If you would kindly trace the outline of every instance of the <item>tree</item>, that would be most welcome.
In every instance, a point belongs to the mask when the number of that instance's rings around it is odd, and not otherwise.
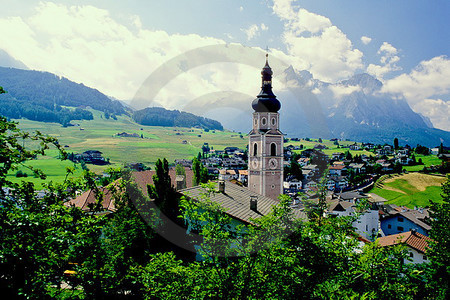
[[[193,161],[192,165],[193,177],[193,185],[195,186],[200,184],[201,183],[206,183],[208,180],[208,171],[206,167],[204,167],[202,163],[196,158],[194,158]]]
[[[450,260],[450,175],[447,175],[447,179],[442,186],[442,202],[432,202],[430,209],[430,215],[432,219],[430,236],[433,240],[427,254],[430,258],[431,264],[431,271],[430,290],[436,297],[436,299],[448,299],[450,292],[449,288],[450,276],[450,268],[449,264]]]
[[[399,149],[399,143],[398,138],[394,138],[394,149],[397,150]]]
[[[175,215],[178,211],[177,199],[174,194],[174,188],[173,188],[169,174],[168,162],[165,158],[161,161],[162,160],[158,159],[155,165],[155,173],[153,176],[153,181],[154,185],[148,185],[148,193],[151,198],[155,199],[156,205],[160,208],[163,213],[170,215]]]
[[[438,154],[443,154],[444,152],[443,144],[442,141],[439,147]]]

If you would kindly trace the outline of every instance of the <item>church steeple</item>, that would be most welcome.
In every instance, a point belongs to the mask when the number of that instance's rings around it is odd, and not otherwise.
[[[261,72],[262,78],[262,83],[261,90],[256,99],[252,102],[252,106],[255,112],[277,112],[281,107],[281,103],[277,99],[275,95],[272,90],[272,77],[273,73],[271,68],[268,62],[268,54],[266,54],[266,62]]]
[[[279,128],[279,115],[278,111],[281,105],[272,91],[272,77],[273,73],[268,62],[268,56],[266,53],[266,62],[261,72],[262,80],[261,90],[256,99],[252,103],[253,111],[253,128],[249,135],[249,168],[248,187],[250,190],[265,196],[275,199],[283,192],[283,135]]]

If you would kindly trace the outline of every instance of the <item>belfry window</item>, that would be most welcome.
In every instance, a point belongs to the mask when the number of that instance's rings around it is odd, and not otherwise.
[[[276,145],[277,144],[273,143],[271,145],[270,154],[271,152],[270,156],[276,156]]]
[[[257,156],[257,143],[254,143],[253,150],[253,156]]]

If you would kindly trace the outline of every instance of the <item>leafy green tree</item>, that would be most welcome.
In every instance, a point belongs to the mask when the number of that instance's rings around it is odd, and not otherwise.
[[[430,285],[432,294],[435,295],[436,299],[448,299],[450,292],[449,293],[450,271],[450,189],[450,175],[447,175],[447,179],[442,186],[442,202],[432,202],[430,210],[430,215],[432,219],[430,236],[433,240],[427,254],[430,258],[431,262],[431,276]]]
[[[171,215],[177,215],[178,209],[177,200],[174,193],[174,189],[172,185],[171,180],[169,173],[168,161],[164,158],[162,161],[158,159],[155,165],[155,173],[153,176],[153,185],[148,185],[148,192],[151,198],[155,199],[156,205],[160,208],[162,212]]]
[[[399,143],[398,138],[394,138],[394,149],[397,150],[399,149]]]
[[[192,165],[193,177],[193,185],[195,186],[200,184],[201,183],[206,183],[208,180],[208,171],[206,167],[204,167],[202,163],[196,158],[194,158],[193,161]]]

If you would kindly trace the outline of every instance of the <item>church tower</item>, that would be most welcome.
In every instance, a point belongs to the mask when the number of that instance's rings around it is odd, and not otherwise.
[[[268,63],[268,54],[266,54],[266,63],[261,72],[262,78],[262,85],[261,90],[256,99],[252,103],[253,111],[253,130],[249,133],[248,164],[249,175],[248,180],[248,187],[250,190],[276,200],[278,196],[283,193],[283,135],[279,128],[279,110],[282,106],[272,91],[272,76],[273,72]]]

